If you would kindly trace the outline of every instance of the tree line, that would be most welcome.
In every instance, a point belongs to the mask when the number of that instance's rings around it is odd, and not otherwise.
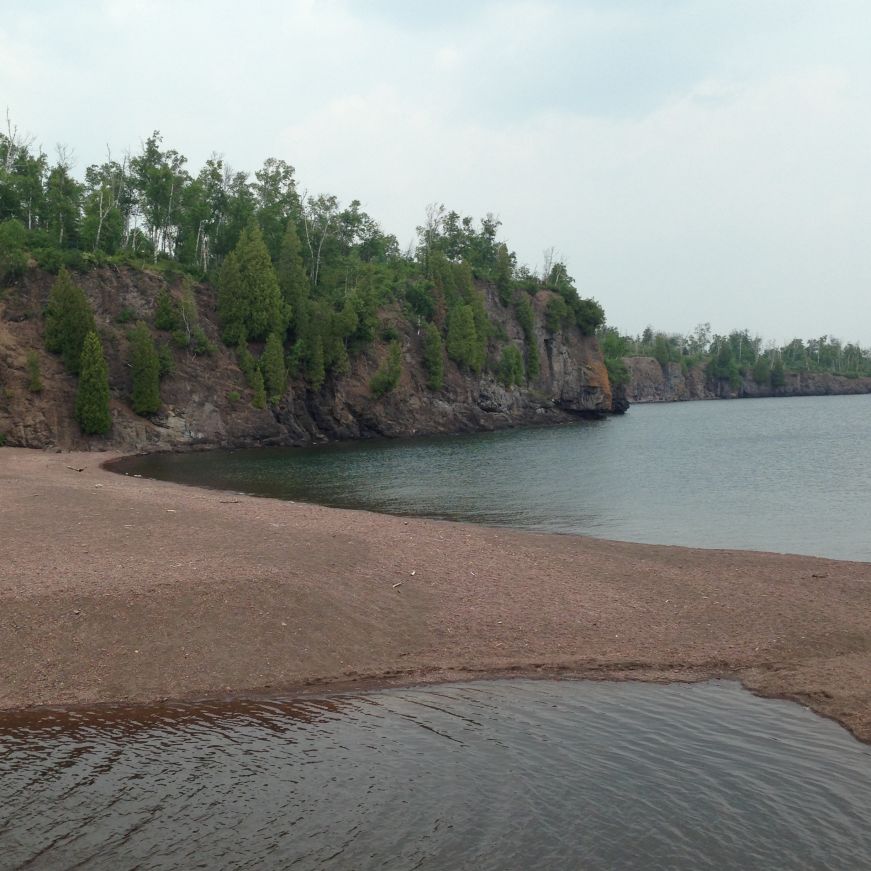
[[[703,363],[709,378],[728,381],[733,388],[739,387],[742,378],[751,377],[760,385],[783,386],[786,373],[817,372],[831,373],[850,378],[871,375],[871,349],[861,347],[858,343],[844,342],[827,334],[805,340],[797,337],[782,345],[765,341],[746,329],[723,334],[713,333],[709,323],[703,323],[687,334],[668,333],[648,327],[638,336],[623,335],[615,328],[602,325],[597,332],[609,367],[619,371],[616,381],[629,376],[621,360],[627,356],[651,356],[661,364],[678,363],[685,369]]]
[[[32,261],[69,281],[73,275],[104,264],[145,267],[185,278],[189,288],[204,280],[217,288],[220,337],[235,354],[256,405],[280,402],[290,379],[302,379],[308,388],[318,392],[329,378],[349,372],[353,358],[379,340],[388,346],[387,358],[371,386],[374,398],[385,395],[399,383],[402,361],[398,333],[381,319],[385,309],[394,309],[421,334],[428,388],[442,390],[447,359],[471,374],[490,373],[509,387],[534,381],[540,372],[533,299],[542,289],[549,290],[543,320],[549,334],[576,328],[589,336],[605,323],[604,311],[598,301],[580,296],[565,264],[550,251],[540,273],[518,264],[516,256],[499,237],[500,221],[491,214],[478,221],[436,204],[428,208],[415,243],[405,250],[354,200],[344,207],[334,195],[311,195],[299,189],[293,166],[271,157],[253,174],[234,170],[215,154],[196,172],[179,151],[165,146],[159,131],[148,137],[138,151],[87,166],[82,177],[75,177],[69,152],[60,148],[54,162],[9,123],[0,137],[0,282],[15,282]],[[161,294],[152,323],[144,324],[165,370],[172,365],[170,350],[183,348],[197,355],[214,351],[198,325],[196,293]],[[514,346],[486,314],[485,289],[489,287],[522,327],[523,347]],[[77,341],[66,366],[72,371],[81,364],[80,327],[73,327]],[[151,414],[155,401],[138,399],[137,410]]]

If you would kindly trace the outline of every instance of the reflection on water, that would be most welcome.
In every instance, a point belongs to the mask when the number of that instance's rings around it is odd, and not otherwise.
[[[836,725],[790,703],[759,700],[731,683],[668,686],[579,682],[498,681],[389,691],[327,699],[276,700],[5,717],[0,734],[0,867],[119,869],[190,868],[621,869],[855,869],[871,867],[871,751]]]
[[[168,480],[340,506],[473,521],[555,532],[586,533],[601,537],[661,544],[767,550],[871,561],[871,538],[867,533],[867,500],[871,485],[871,395],[688,403],[633,407],[626,417],[562,427],[388,442],[384,441],[303,449],[271,449],[154,456],[123,461],[119,469]]]

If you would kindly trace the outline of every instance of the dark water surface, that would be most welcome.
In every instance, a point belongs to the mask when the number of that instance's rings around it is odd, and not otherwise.
[[[871,395],[688,403],[633,406],[625,417],[561,427],[410,440],[366,442],[305,449],[273,449],[150,456],[123,461],[121,469],[151,477],[330,505],[438,517],[650,543],[765,550],[871,561],[868,513],[871,502]]]
[[[871,751],[837,726],[793,704],[758,699],[731,683],[661,686],[627,683],[494,681],[325,698],[37,715],[9,720],[0,729],[0,867],[46,869],[269,868],[322,869],[865,869],[871,866]]]

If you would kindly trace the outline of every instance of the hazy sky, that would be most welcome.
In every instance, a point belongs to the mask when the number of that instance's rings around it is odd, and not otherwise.
[[[492,210],[503,222],[502,232],[521,260],[535,268],[550,245],[563,254],[582,294],[600,299],[612,324],[634,333],[648,325],[683,332],[705,320],[721,332],[740,327],[777,339],[826,333],[871,345],[871,7],[867,0],[583,0],[559,2],[368,0],[232,0],[106,0],[102,2],[6,2],[0,20],[0,105],[50,153],[58,141],[74,148],[78,171],[104,158],[107,143],[117,155],[159,129],[166,144],[186,154],[194,171],[216,150],[235,168],[253,170],[271,155],[295,165],[301,188],[356,199],[405,245],[433,200],[476,218]]]

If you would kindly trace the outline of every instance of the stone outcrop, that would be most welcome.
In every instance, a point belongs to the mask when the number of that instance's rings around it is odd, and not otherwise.
[[[490,374],[475,376],[446,361],[444,389],[429,391],[423,366],[423,336],[396,308],[382,311],[382,321],[397,332],[402,346],[402,375],[398,387],[380,399],[374,399],[368,384],[387,356],[387,343],[379,340],[352,361],[351,372],[328,380],[320,391],[313,391],[300,379],[294,379],[280,403],[272,408],[256,410],[234,356],[218,339],[215,289],[204,283],[193,288],[202,328],[216,350],[212,355],[196,357],[185,350],[174,350],[175,371],[161,383],[162,410],[149,418],[133,415],[128,403],[131,388],[127,332],[136,319],[152,321],[157,293],[166,286],[178,295],[181,279],[169,283],[159,272],[103,267],[74,278],[85,291],[94,310],[110,369],[112,429],[106,438],[83,437],[73,417],[76,380],[64,371],[60,360],[44,350],[42,314],[54,277],[34,269],[0,298],[0,434],[9,445],[79,449],[155,450],[197,446],[304,445],[322,441],[494,429],[524,424],[564,422],[578,416],[599,416],[610,411],[612,400],[608,377],[597,342],[573,328],[552,336],[544,329],[544,310],[552,294],[542,290],[533,301],[536,339],[542,374],[526,387],[505,388]],[[511,309],[501,306],[493,288],[483,287],[487,310],[498,336],[523,347],[523,335]],[[27,354],[34,349],[38,354],[44,388],[38,394],[28,390]]]
[[[692,366],[684,370],[679,363],[660,364],[655,358],[635,356],[624,358],[630,377],[625,389],[626,398],[631,403],[666,402],[695,400],[761,397],[837,395],[865,394],[871,393],[871,377],[850,378],[829,373],[786,373],[784,386],[779,388],[758,384],[749,376],[742,377],[740,386],[733,388],[728,381],[709,379],[703,365]]]

